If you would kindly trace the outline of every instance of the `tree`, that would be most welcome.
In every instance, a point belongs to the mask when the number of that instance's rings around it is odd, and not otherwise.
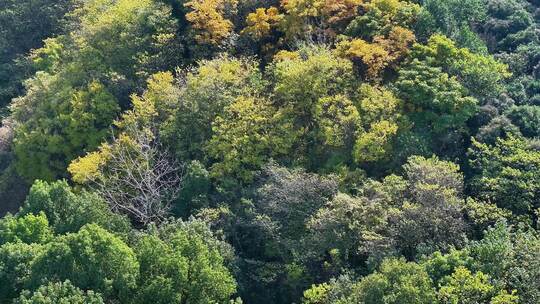
[[[434,303],[436,295],[431,280],[421,265],[413,263],[408,263],[401,259],[390,259],[384,261],[376,272],[365,277],[353,287],[352,294],[343,303],[374,303],[388,304],[399,303],[403,304],[410,303]]]
[[[508,209],[518,215],[531,215],[534,210],[539,207],[537,195],[536,182],[540,175],[538,171],[538,150],[524,138],[510,137],[506,139],[499,138],[494,145],[484,144],[474,141],[469,153],[469,162],[473,170],[472,191],[480,198],[496,203],[499,207]]]
[[[421,157],[411,157],[403,168],[407,176],[408,186],[406,200],[401,204],[401,212],[391,217],[390,232],[393,237],[399,250],[407,257],[412,258],[417,253],[429,253],[439,250],[448,250],[452,246],[460,247],[464,245],[468,228],[464,218],[462,195],[463,183],[463,177],[459,171],[459,167],[453,163],[442,161],[435,157],[428,159]]]
[[[135,220],[145,225],[153,221],[159,222],[169,215],[172,203],[180,190],[182,176],[181,168],[160,144],[159,139],[160,131],[171,121],[174,110],[176,98],[174,94],[177,88],[173,85],[173,76],[168,73],[159,73],[148,79],[148,88],[141,97],[132,96],[134,108],[124,113],[115,123],[120,129],[120,134],[110,143],[103,143],[98,150],[74,161],[68,168],[75,181],[82,184],[88,184],[96,190],[110,205],[113,210],[122,212],[130,216]]]
[[[57,303],[70,304],[102,304],[106,303],[102,299],[101,295],[92,291],[84,291],[72,285],[70,281],[68,280],[63,282],[57,283],[52,282],[41,286],[34,292],[24,291],[20,297],[13,302],[17,304],[53,304]]]
[[[311,255],[307,254],[305,243],[308,231],[306,226],[309,219],[314,213],[337,193],[337,182],[334,177],[325,177],[299,170],[290,170],[271,163],[262,168],[261,174],[254,180],[255,189],[244,198],[233,210],[237,210],[234,218],[235,224],[229,234],[232,238],[232,243],[237,245],[242,275],[238,281],[249,288],[243,292],[243,298],[246,302],[259,297],[254,291],[259,291],[263,294],[265,299],[278,299],[284,303],[300,296],[302,291],[306,288],[310,277],[308,266],[311,261]]]
[[[309,231],[307,239],[309,239],[308,248],[312,249],[304,254],[312,254],[311,259],[324,260],[325,268],[331,274],[339,272],[341,267],[353,268],[363,268],[366,257],[378,255],[383,256],[392,251],[392,241],[388,234],[389,216],[394,208],[381,200],[367,196],[353,197],[346,194],[340,193],[321,208],[312,216],[307,224]]]
[[[183,5],[191,10],[185,15],[186,20],[190,22],[192,26],[196,31],[195,37],[199,43],[203,43],[218,44],[232,33],[233,25],[230,20],[226,19],[225,14],[230,15],[234,12],[237,4],[236,0],[192,0],[187,2]]]
[[[22,87],[21,83],[28,72],[25,68],[21,58],[27,56],[31,50],[41,47],[44,39],[60,34],[64,31],[62,26],[65,14],[72,10],[74,1],[68,0],[55,1],[45,0],[40,0],[36,2],[7,0],[0,3],[0,59],[0,106],[2,109],[15,97],[22,92]],[[27,22],[34,19],[37,22]]]
[[[494,287],[489,282],[489,277],[481,272],[472,273],[466,268],[459,266],[451,276],[449,282],[445,285],[441,287],[438,293],[438,297],[442,303],[461,303],[465,304],[472,303],[487,303],[492,296]]]
[[[458,2],[452,1],[429,0],[423,3],[417,26],[421,38],[426,39],[433,34],[438,31],[450,38],[458,43],[460,47],[465,47],[477,52],[488,52],[485,44],[477,33],[472,30],[486,21],[488,8],[487,1],[475,0],[469,0]]]
[[[107,128],[112,122],[119,110],[116,99],[112,95],[103,85],[97,82],[91,83],[87,88],[80,90],[75,90],[53,75],[41,74],[28,82],[28,91],[27,95],[16,101],[13,106],[14,116],[18,123],[15,132],[14,152],[17,159],[17,171],[31,183],[34,179],[40,178],[50,181],[63,176],[68,163],[78,154],[87,149],[94,149],[108,133]],[[32,113],[21,113],[28,110],[19,108],[24,106],[33,106]],[[61,107],[57,107],[54,101],[59,99],[67,102]]]
[[[394,26],[411,29],[414,24],[420,11],[420,6],[414,2],[395,0],[377,0],[364,3],[361,5],[363,13],[350,22],[345,31],[348,36],[360,38],[368,41],[376,36],[385,36],[392,31]]]
[[[125,301],[133,297],[133,293],[136,287],[136,283],[139,273],[139,264],[133,251],[121,240],[95,224],[89,224],[81,228],[80,232],[67,234],[56,239],[47,246],[42,253],[35,257],[31,267],[30,285],[34,290],[50,281],[61,281],[70,280],[76,286],[84,290],[93,290],[103,295],[104,299]]]
[[[118,114],[121,107],[128,107],[128,95],[156,69],[168,69],[154,59],[161,57],[166,61],[166,45],[174,36],[176,24],[168,15],[169,9],[165,5],[149,0],[133,2],[124,0],[113,2],[95,0],[83,2],[71,15],[69,27],[75,29],[48,42],[43,48],[35,52],[35,64],[43,69],[26,82],[27,94],[12,104],[13,117],[16,124],[15,156],[18,172],[30,182],[38,178],[50,181],[66,176],[66,168],[71,161],[87,152],[95,149],[108,133],[109,127]]]
[[[456,77],[467,90],[467,94],[483,101],[493,98],[499,97],[504,91],[503,81],[511,75],[508,70],[508,66],[500,62],[490,55],[478,54],[470,51],[469,49],[457,47],[454,41],[440,34],[436,34],[430,37],[426,45],[417,44],[413,46],[411,57],[427,62],[433,66],[441,67],[444,72]]]
[[[512,122],[512,123],[518,127],[523,135],[531,138],[540,136],[540,107],[536,106],[528,105],[522,106],[517,106],[510,109],[506,115]]]
[[[225,263],[225,257],[220,243],[202,222],[193,221],[169,224],[157,231],[144,234],[137,242],[135,249],[140,264],[141,274],[139,281],[139,286],[135,303],[146,303],[150,301],[158,303],[186,303],[190,304],[207,303],[229,303],[231,296],[236,292],[236,283]]]
[[[17,218],[9,214],[0,220],[0,244],[21,242],[29,244],[35,243],[40,244],[44,244],[51,240],[53,234],[50,227],[47,218],[43,212],[37,215],[30,214]]]
[[[40,244],[28,244],[20,242],[18,243],[7,243],[0,246],[0,281],[3,282],[0,286],[0,301],[5,302],[9,302],[13,299],[19,296],[20,292],[25,288],[31,275],[31,265],[34,260],[45,248]]]
[[[55,234],[63,234],[69,232],[77,232],[82,227],[87,224],[94,223],[120,234],[125,234],[130,230],[131,226],[127,219],[112,212],[106,202],[96,194],[85,191],[76,192],[64,181],[58,181],[53,183],[49,183],[37,180],[31,188],[26,200],[19,213],[19,218],[25,218],[32,219],[31,214],[45,213],[41,216],[42,222],[45,218]]]
[[[216,117],[223,114],[225,107],[231,104],[240,96],[257,96],[264,86],[261,74],[255,62],[245,59],[237,59],[222,57],[209,61],[202,61],[197,69],[186,74],[184,78],[185,83],[181,88],[179,103],[173,122],[165,131],[163,135],[167,144],[173,148],[179,160],[198,160],[202,162],[206,161],[204,150],[212,136],[212,124]]]
[[[320,98],[317,102],[314,117],[317,127],[317,140],[320,144],[318,153],[328,160],[324,167],[326,169],[331,169],[336,166],[351,163],[351,152],[358,136],[362,132],[361,127],[361,118],[356,105],[347,96],[341,95]]]
[[[464,218],[462,194],[463,180],[457,165],[434,158],[411,157],[403,169],[405,177],[389,175],[380,182],[366,179],[360,187],[356,196],[340,194],[320,208],[310,219],[307,225],[311,233],[306,237],[315,257],[324,260],[328,266],[339,267],[348,266],[353,268],[370,266],[379,262],[386,256],[400,254],[410,259],[439,250],[448,251],[454,246],[461,247],[465,245],[465,238],[468,228]]]
[[[516,290],[516,294],[519,298],[519,303],[531,304],[536,302],[540,299],[538,273],[538,250],[540,243],[537,233],[532,231],[521,231],[510,226],[503,222],[499,222],[493,227],[486,230],[483,240],[473,242],[470,246],[471,255],[474,259],[473,267],[490,276],[494,286],[505,286],[509,290]],[[501,300],[510,297],[501,295]]]
[[[448,145],[455,145],[467,131],[466,122],[475,114],[477,99],[466,95],[466,90],[456,79],[443,72],[441,68],[431,66],[425,62],[415,59],[399,71],[399,76],[395,84],[398,91],[398,96],[412,105],[406,114],[415,125],[415,132],[423,131],[429,134],[428,141],[432,142],[434,147],[438,146],[438,151],[449,153],[453,152]]]
[[[213,176],[222,179],[226,176],[235,177],[244,182],[251,182],[254,172],[258,170],[271,158],[280,158],[288,155],[295,140],[295,135],[292,124],[282,111],[274,108],[267,100],[251,97],[240,97],[224,109],[224,115],[218,116],[213,123],[213,136],[207,146],[209,156],[219,160],[210,167]]]
[[[347,96],[352,87],[352,65],[350,61],[335,56],[330,50],[319,47],[307,47],[298,51],[299,56],[276,61],[270,68],[272,74],[275,80],[273,91],[275,95],[276,105],[286,107],[286,115],[292,117],[295,129],[299,131],[299,150],[298,157],[300,161],[305,162],[308,168],[316,167],[321,162],[317,159],[316,144],[317,133],[315,116],[318,102],[321,98],[334,96],[339,94]]]
[[[160,149],[153,136],[146,129],[129,131],[130,135],[122,134],[111,143],[102,145],[99,151],[90,154],[78,160],[70,165],[70,170],[78,182],[87,183],[106,200],[112,210],[124,213],[136,221],[145,225],[151,222],[159,222],[165,219],[170,212],[172,203],[175,199],[180,189],[182,177],[181,168],[166,152]]]

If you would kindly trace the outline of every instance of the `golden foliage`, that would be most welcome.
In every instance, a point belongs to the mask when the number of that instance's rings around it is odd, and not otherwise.
[[[278,9],[275,7],[266,8],[257,8],[255,12],[248,15],[246,19],[247,27],[241,32],[251,36],[258,39],[262,38],[266,36],[270,33],[271,29],[275,27],[279,23],[282,18],[282,15],[280,15]]]
[[[193,28],[197,30],[196,39],[199,43],[218,44],[230,35],[233,28],[233,23],[224,17],[225,11],[235,9],[237,2],[234,0],[192,0],[184,4],[184,6],[192,10],[186,14],[186,19],[191,23]]]
[[[335,50],[342,56],[354,60],[359,60],[366,66],[366,76],[371,79],[375,79],[379,76],[383,69],[387,67],[392,58],[391,58],[389,53],[382,45],[375,43],[370,43],[361,39],[354,39],[350,41],[343,41],[338,44]]]

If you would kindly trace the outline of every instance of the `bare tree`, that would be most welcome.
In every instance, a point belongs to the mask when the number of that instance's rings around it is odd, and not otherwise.
[[[13,127],[13,123],[11,119],[6,119],[1,123],[0,130],[0,152],[5,152],[10,150],[13,139],[14,133]]]
[[[113,143],[109,147],[107,162],[99,177],[94,180],[93,188],[106,199],[114,210],[126,214],[145,225],[151,222],[160,222],[166,218],[170,211],[171,205],[181,188],[183,172],[183,167],[172,159],[167,152],[162,149],[155,139],[151,132],[146,132],[141,129],[134,132],[129,132],[129,136],[123,135],[113,139]]]

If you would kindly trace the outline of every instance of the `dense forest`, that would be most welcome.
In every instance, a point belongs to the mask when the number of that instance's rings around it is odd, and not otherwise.
[[[0,227],[0,303],[37,304],[241,304],[540,304],[540,2],[536,0],[0,0]]]

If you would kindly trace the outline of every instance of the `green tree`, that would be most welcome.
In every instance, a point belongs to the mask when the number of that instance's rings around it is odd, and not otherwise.
[[[14,115],[15,119],[21,122],[16,129],[14,148],[17,171],[30,182],[38,178],[53,180],[60,177],[65,177],[65,171],[70,161],[87,149],[95,149],[108,132],[107,128],[113,121],[119,110],[117,101],[111,93],[99,82],[93,82],[83,89],[79,90],[74,89],[56,76],[44,74],[39,74],[27,83],[27,95],[17,100],[13,106]],[[22,113],[29,111],[20,107],[32,106],[31,113]],[[64,102],[60,107],[57,103],[58,99]]]
[[[494,58],[494,56],[475,53],[466,48],[461,48],[457,47],[454,41],[440,34],[436,34],[430,37],[426,45],[417,44],[412,48],[411,57],[427,62],[434,66],[441,67],[443,71],[452,76],[456,76],[459,81],[467,90],[467,94],[484,101],[490,98],[496,98],[505,90],[503,81],[511,75],[508,71],[508,67]]]
[[[167,69],[154,58],[167,57],[164,53],[170,39],[174,38],[175,22],[168,15],[170,9],[163,4],[149,0],[135,2],[122,0],[113,2],[102,0],[86,1],[72,12],[68,27],[74,30],[47,42],[44,48],[35,51],[34,60],[37,66],[43,70],[26,82],[27,94],[12,104],[13,117],[17,123],[14,148],[18,172],[30,182],[39,178],[51,181],[60,177],[66,177],[66,166],[74,159],[88,151],[94,150],[107,134],[109,127],[118,114],[121,108],[129,105],[128,95],[157,69]]]
[[[533,231],[522,231],[512,227],[503,222],[499,222],[493,227],[486,231],[483,239],[472,243],[469,249],[474,260],[473,267],[478,270],[489,275],[494,286],[505,286],[509,290],[516,290],[519,297],[519,303],[536,303],[540,298],[538,274],[537,266],[540,260],[538,250],[540,244],[540,240],[537,233]]]
[[[236,283],[225,263],[225,257],[222,253],[219,242],[202,222],[193,221],[166,226],[158,231],[143,235],[137,242],[135,249],[140,265],[140,274],[139,285],[135,303],[148,303],[149,301],[159,303],[186,303],[190,304],[207,303],[228,303],[236,290]]]
[[[0,220],[0,244],[4,244],[10,242],[16,243],[17,242],[21,242],[29,244],[35,243],[44,244],[51,240],[53,235],[46,216],[42,211],[37,216],[33,214],[28,214],[21,217],[15,217],[8,214]]]
[[[452,275],[451,275],[448,283],[441,287],[438,293],[438,297],[441,303],[461,303],[465,304],[474,303],[487,303],[491,297],[490,296],[493,292],[494,287],[489,282],[489,277],[481,272],[473,273],[465,267],[458,267]]]
[[[342,303],[358,303],[389,304],[398,303],[402,304],[413,303],[417,304],[426,303],[434,303],[436,300],[436,294],[430,278],[423,268],[423,267],[415,263],[408,263],[403,260],[397,259],[390,259],[383,262],[378,271],[365,277],[358,283],[353,288],[352,294]]]
[[[102,299],[101,295],[92,291],[84,291],[72,285],[71,282],[68,280],[63,282],[57,283],[52,282],[41,286],[34,292],[24,291],[20,297],[13,302],[17,304],[55,304],[59,303],[68,304],[102,304],[106,303]]]
[[[209,61],[201,61],[198,68],[188,73],[185,77],[185,84],[180,89],[180,102],[172,125],[164,131],[165,140],[174,150],[180,160],[193,160],[206,161],[204,150],[212,136],[212,124],[218,115],[223,115],[226,107],[232,104],[239,96],[257,96],[264,86],[261,74],[255,62],[245,59],[238,59],[222,57]]]
[[[415,126],[414,132],[427,132],[429,142],[431,142],[432,149],[448,154],[455,153],[449,145],[455,146],[455,142],[459,142],[468,131],[466,123],[475,113],[477,100],[467,95],[466,90],[456,79],[443,72],[441,68],[432,66],[425,62],[415,59],[399,71],[399,76],[395,84],[398,91],[398,96],[410,105],[406,111],[407,115]]]
[[[317,158],[318,154],[316,149],[317,129],[315,116],[320,105],[319,99],[335,96],[339,94],[347,96],[352,88],[352,63],[348,60],[339,58],[328,49],[320,47],[306,47],[298,50],[298,55],[288,59],[276,60],[270,68],[272,76],[275,81],[273,89],[276,104],[286,106],[287,111],[293,120],[294,126],[299,133],[298,160],[307,164],[307,168],[315,168],[321,163]]]
[[[422,8],[416,28],[419,33],[419,38],[426,39],[436,32],[440,32],[458,43],[460,47],[465,47],[477,52],[487,52],[487,48],[478,34],[471,29],[480,25],[486,21],[488,8],[487,1],[478,0],[454,1],[428,0],[423,3]]]
[[[470,164],[473,171],[473,179],[471,183],[474,187],[473,192],[482,199],[496,203],[499,207],[508,209],[519,215],[531,215],[534,210],[539,207],[538,202],[538,196],[537,181],[540,177],[539,166],[539,152],[532,143],[523,138],[515,137],[510,137],[506,139],[498,139],[494,145],[483,144],[475,141],[469,152]]]
[[[36,257],[31,267],[30,286],[36,288],[50,281],[59,281],[70,280],[76,286],[84,290],[93,290],[102,294],[105,299],[125,301],[133,297],[139,272],[139,264],[133,251],[120,239],[95,224],[84,225],[78,233],[72,233],[59,237],[46,246],[45,250]]]
[[[27,55],[33,49],[41,47],[44,39],[63,33],[63,25],[65,14],[72,10],[75,1],[67,0],[56,1],[44,0],[40,0],[36,2],[28,1],[5,0],[0,5],[0,99],[0,108],[4,108],[9,103],[11,99],[22,93],[22,81],[26,76],[27,72],[20,59]]]
[[[131,229],[131,225],[127,219],[112,212],[106,202],[95,194],[85,191],[76,192],[68,185],[66,181],[58,181],[53,183],[49,183],[41,181],[36,181],[32,187],[20,212],[20,215],[45,213],[47,221],[56,234],[63,234],[69,232],[77,232],[83,226],[91,223],[95,223],[103,227],[120,234],[126,234]]]
[[[18,243],[7,243],[0,246],[0,280],[3,284],[0,284],[0,301],[7,303],[19,296],[20,292],[25,288],[31,275],[31,265],[34,260],[45,248],[39,244],[28,244],[20,242]]]
[[[289,155],[292,146],[295,140],[295,135],[292,124],[287,118],[282,111],[276,109],[265,99],[251,97],[240,97],[224,109],[224,114],[216,118],[213,124],[213,136],[209,142],[207,147],[209,155],[218,160],[211,168],[212,175],[218,178],[235,177],[244,182],[252,181],[254,172],[258,170],[271,158],[278,159]]]
[[[522,106],[517,106],[510,109],[506,114],[513,124],[517,126],[520,130],[523,135],[527,137],[536,137],[540,136],[540,106],[524,105]]]

